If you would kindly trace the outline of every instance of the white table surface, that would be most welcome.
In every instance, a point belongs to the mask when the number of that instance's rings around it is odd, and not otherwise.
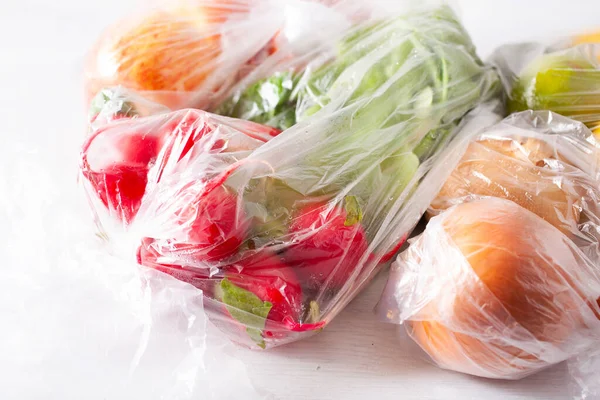
[[[421,359],[417,350],[404,340],[400,340],[396,326],[379,323],[371,311],[375,304],[385,281],[385,274],[381,275],[321,333],[310,339],[266,352],[254,352],[238,348],[233,353],[246,363],[248,373],[258,390],[273,398],[290,399],[361,399],[365,398],[390,399],[563,399],[568,397],[564,366],[559,366],[520,382],[499,382],[473,378],[440,370]],[[0,7],[0,119],[3,128],[2,135],[31,135],[32,131],[51,146],[75,149],[66,141],[82,127],[81,80],[82,60],[86,50],[102,28],[132,4],[130,0],[83,1],[79,0],[5,0]],[[465,0],[458,1],[463,19],[482,55],[486,56],[498,44],[523,40],[547,40],[600,25],[597,19],[600,11],[600,2],[596,0],[541,0],[531,1],[508,0],[498,1]],[[241,392],[237,398],[244,399]]]

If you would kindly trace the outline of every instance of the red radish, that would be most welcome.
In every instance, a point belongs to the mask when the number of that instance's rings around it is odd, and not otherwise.
[[[173,225],[168,227],[168,231],[172,233],[172,237],[154,239],[148,238],[144,239],[146,246],[150,245],[156,251],[163,256],[173,260],[178,265],[197,267],[208,267],[208,263],[219,262],[235,253],[245,238],[248,224],[243,209],[238,207],[237,194],[226,188],[222,185],[212,186],[210,181],[201,192],[196,194],[192,193],[190,201],[174,200],[184,204],[174,212],[170,219]],[[176,194],[175,198],[184,199],[189,196],[189,190],[195,190],[193,185]]]
[[[221,185],[213,188],[208,192],[204,192],[193,201],[187,204],[178,212],[176,217],[186,234],[186,240],[179,245],[190,256],[205,261],[218,261],[231,255],[235,252],[244,240],[247,226],[243,209],[238,207],[238,198],[236,194]]]
[[[279,131],[258,124],[219,117],[199,110],[190,109],[157,116],[116,121],[103,126],[89,137],[83,148],[81,167],[84,176],[89,180],[103,204],[121,220],[127,223],[131,222],[138,210],[148,182],[148,172],[158,157],[160,152],[164,150],[164,161],[173,158],[177,161],[181,160],[193,150],[197,153],[218,153],[248,149],[252,149],[276,135]],[[214,132],[222,136],[226,131],[231,138],[238,132],[235,146],[228,150],[227,138],[218,137],[210,138],[209,146],[195,147],[200,140]],[[160,180],[163,166],[155,177]]]
[[[246,304],[228,302],[227,292],[243,290],[249,292],[255,296],[262,302],[266,302],[267,306],[265,327],[262,336],[269,338],[281,338],[286,336],[290,325],[297,325],[302,309],[302,290],[297,277],[292,268],[288,267],[277,256],[266,254],[260,254],[242,261],[228,268],[225,273],[226,280],[230,284],[221,284],[221,288],[224,292],[223,301],[231,307],[236,307],[243,310]]]
[[[141,265],[152,268],[172,276],[179,280],[190,284],[202,290],[204,294],[210,296],[214,295],[214,281],[216,277],[212,276],[209,268],[200,268],[186,265],[184,259],[175,260],[168,254],[163,254],[156,248],[154,239],[148,238],[144,238],[137,252],[137,262]]]
[[[293,243],[285,253],[285,259],[288,265],[293,266],[301,280],[308,288],[321,291],[326,283],[333,289],[338,289],[346,283],[357,267],[359,259],[368,247],[364,230],[360,223],[361,215],[355,215],[356,209],[348,211],[348,207],[344,208],[337,206],[332,207],[324,202],[307,206],[299,210],[290,227],[290,232],[293,236]],[[353,204],[357,206],[356,200],[351,196],[347,196],[354,199]]]
[[[84,148],[82,156],[82,173],[92,185],[103,204],[112,212],[116,213],[119,218],[127,223],[131,222],[139,207],[146,188],[148,170],[160,151],[161,141],[160,137],[133,130],[134,126],[129,120],[124,123],[106,126],[96,132],[89,140]]]

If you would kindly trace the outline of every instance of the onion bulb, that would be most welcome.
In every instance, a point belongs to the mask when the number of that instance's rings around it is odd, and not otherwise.
[[[517,379],[564,360],[591,341],[600,339],[599,322],[600,271],[585,258],[565,235],[547,222],[513,202],[494,198],[486,198],[458,205],[433,219],[423,235],[444,235],[443,239],[430,237],[428,243],[439,243],[439,249],[420,248],[427,241],[422,237],[410,247],[407,256],[436,251],[436,258],[419,257],[418,262],[420,272],[434,269],[433,279],[422,294],[431,300],[407,322],[410,335],[431,357],[441,367],[483,377]],[[426,260],[438,260],[436,265]]]

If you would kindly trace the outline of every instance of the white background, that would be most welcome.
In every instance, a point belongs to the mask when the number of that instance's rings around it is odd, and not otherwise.
[[[361,295],[323,332],[313,338],[264,353],[237,349],[233,352],[245,362],[249,374],[258,389],[271,397],[286,399],[361,399],[365,398],[400,399],[562,399],[568,396],[564,367],[560,366],[519,382],[497,382],[473,378],[439,370],[421,359],[418,352],[405,341],[399,339],[396,327],[377,322],[371,311],[379,296],[385,277],[381,276]],[[77,144],[71,141],[82,130],[81,76],[82,60],[86,50],[104,27],[133,4],[131,0],[103,0],[97,1],[75,0],[3,0],[0,10],[0,139],[10,135],[36,137],[42,145],[55,150],[57,159],[64,152],[75,151]],[[527,40],[553,40],[561,36],[600,25],[600,0],[505,0],[499,1],[465,0],[457,1],[464,21],[483,57],[500,43]],[[240,393],[238,399],[246,398]]]

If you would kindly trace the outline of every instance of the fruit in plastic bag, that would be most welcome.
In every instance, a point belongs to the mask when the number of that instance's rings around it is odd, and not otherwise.
[[[422,293],[428,300],[421,310],[408,321],[408,330],[411,336],[431,357],[441,367],[483,377],[513,379],[520,378],[566,359],[583,346],[600,338],[600,310],[598,300],[600,296],[600,270],[586,259],[568,238],[541,218],[510,201],[493,198],[488,198],[458,205],[432,220],[422,237],[415,241],[403,258],[409,262],[420,264],[426,275],[437,273],[442,275],[431,281],[431,286],[422,289],[431,293]],[[434,241],[438,244],[435,248],[428,248]],[[438,254],[426,254],[434,251]]]

